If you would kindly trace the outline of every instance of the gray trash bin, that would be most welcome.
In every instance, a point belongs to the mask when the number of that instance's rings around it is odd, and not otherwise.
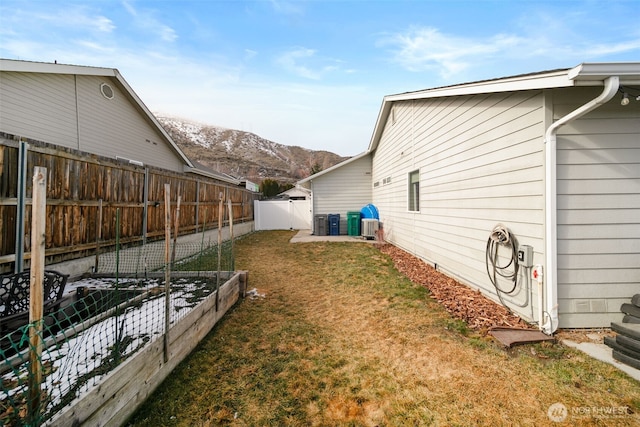
[[[328,234],[328,216],[324,214],[318,214],[314,216],[314,229],[313,234],[316,235],[323,235],[323,236]]]

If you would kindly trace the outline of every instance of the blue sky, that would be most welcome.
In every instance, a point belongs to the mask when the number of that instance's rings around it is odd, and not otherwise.
[[[206,0],[195,1],[31,0],[0,0],[0,58],[117,68],[151,111],[181,117],[208,124],[250,131],[279,143],[335,152],[342,155],[354,155],[366,151],[384,95],[478,80],[575,66],[583,62],[640,61],[640,0],[614,1],[536,1],[532,0],[474,1],[383,0],[363,1],[278,0],[232,1]]]

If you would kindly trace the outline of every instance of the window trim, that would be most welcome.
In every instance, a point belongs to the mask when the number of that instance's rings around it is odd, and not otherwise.
[[[420,212],[420,169],[415,169],[417,170],[410,171],[407,176],[408,189],[407,208],[408,212]]]

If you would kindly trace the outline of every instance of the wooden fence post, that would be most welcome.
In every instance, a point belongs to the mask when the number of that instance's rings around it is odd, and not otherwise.
[[[43,167],[35,167],[33,179],[31,242],[30,296],[29,317],[29,337],[30,349],[29,356],[30,362],[28,413],[33,425],[37,425],[40,411],[41,397],[42,367],[41,358],[43,346],[42,341],[42,331],[43,305],[44,293],[43,289],[45,256],[46,206],[47,169]]]
[[[219,201],[218,224],[218,253],[217,268],[216,291],[215,307],[216,313],[218,310],[219,295],[220,281],[221,261],[222,243],[222,232],[224,209],[223,198],[223,194],[221,191],[219,194]]]
[[[169,358],[169,341],[170,313],[170,276],[171,272],[170,257],[171,222],[170,201],[170,184],[166,183],[164,186],[165,212],[165,323],[164,346],[164,363],[168,362]]]

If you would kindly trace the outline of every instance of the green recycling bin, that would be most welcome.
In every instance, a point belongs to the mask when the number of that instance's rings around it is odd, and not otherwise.
[[[360,231],[361,213],[358,211],[351,211],[347,213],[347,231],[349,236],[360,236]]]

